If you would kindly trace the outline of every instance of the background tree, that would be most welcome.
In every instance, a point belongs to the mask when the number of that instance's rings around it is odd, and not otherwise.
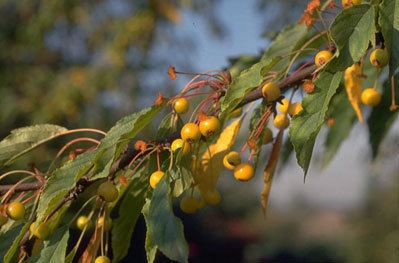
[[[142,213],[146,227],[145,242],[146,259],[151,262],[160,254],[172,260],[186,262],[190,256],[181,219],[173,214],[176,210],[191,215],[206,206],[217,205],[222,199],[217,185],[223,167],[233,171],[231,176],[239,181],[250,181],[255,175],[255,170],[263,170],[264,185],[260,195],[261,206],[266,214],[274,175],[279,164],[283,164],[293,152],[306,177],[313,155],[322,153],[323,164],[328,164],[335,155],[340,145],[348,136],[355,123],[366,123],[370,133],[370,144],[375,158],[381,143],[397,116],[397,63],[395,18],[395,1],[352,2],[342,0],[342,6],[330,1],[309,1],[298,23],[288,26],[272,38],[271,44],[257,57],[237,56],[228,70],[213,70],[202,73],[186,73],[170,66],[168,72],[171,80],[189,75],[195,75],[177,95],[160,93],[151,106],[121,119],[107,132],[91,128],[69,129],[53,125],[36,125],[15,130],[0,143],[0,163],[4,171],[0,179],[9,179],[8,184],[1,185],[2,203],[0,212],[4,245],[1,249],[1,256],[5,262],[26,261],[49,261],[109,262],[110,257],[116,262],[122,260],[129,252],[129,242]],[[155,37],[154,33],[136,36],[135,46],[112,52],[114,46],[103,45],[104,31],[99,35],[100,43],[88,41],[93,46],[93,61],[100,63],[97,87],[123,80],[125,70],[131,67],[129,63],[130,53],[150,54],[149,44]],[[153,23],[158,16],[174,21],[178,18],[177,3],[153,1],[139,6],[149,6],[152,16],[145,16],[144,21]],[[52,155],[27,155],[38,146],[55,139],[53,146],[57,151]],[[315,145],[317,135],[325,126],[326,132],[325,148],[319,150]],[[255,239],[254,235],[235,232],[245,244]],[[50,49],[56,38],[53,32],[42,38]],[[159,123],[158,131],[152,136],[144,131],[152,123]],[[111,43],[118,38],[119,24],[104,35],[111,34]],[[317,244],[311,252],[319,258],[327,252]],[[72,82],[84,80],[80,73],[70,72]],[[300,229],[294,228],[289,239],[300,236]],[[146,66],[150,56],[143,56],[143,63],[138,68]],[[307,260],[299,254],[290,256],[295,260]],[[317,220],[301,227],[306,228],[318,224]],[[327,215],[327,222],[340,223]],[[331,251],[338,260],[344,255]],[[232,221],[229,229],[240,229]],[[237,139],[239,130],[244,131],[241,140]],[[179,200],[179,208],[173,206],[173,200]],[[115,70],[115,75],[108,79],[107,74]],[[49,63],[51,71],[59,68]],[[75,235],[73,230],[75,225],[80,231]],[[259,253],[258,258],[269,257]],[[289,132],[284,135],[284,130],[289,127]],[[70,103],[65,109],[73,109]],[[152,79],[145,79],[147,85]]]

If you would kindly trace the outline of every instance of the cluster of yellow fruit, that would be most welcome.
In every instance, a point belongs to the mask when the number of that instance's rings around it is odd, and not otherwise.
[[[371,52],[370,57],[370,63],[374,66],[378,68],[382,68],[386,66],[389,62],[389,55],[386,49],[376,48]],[[381,94],[374,88],[367,88],[362,91],[360,99],[363,104],[369,106],[375,106],[379,104],[381,100]],[[325,64],[332,59],[333,55],[330,51],[324,50],[317,53],[315,57],[315,64],[319,67]],[[362,1],[342,1],[351,6],[352,5],[360,4]]]
[[[102,216],[97,219],[97,227],[102,228],[103,226],[104,230],[104,231],[108,231],[111,229],[112,225],[112,220],[110,217],[106,217]],[[90,226],[90,220],[88,216],[84,215],[81,216],[80,215],[76,221],[76,227],[80,230],[82,230]]]
[[[216,190],[211,190],[213,191],[207,191],[204,195],[203,193],[202,198],[197,198],[193,196],[187,196],[182,198],[180,202],[180,208],[183,212],[187,214],[191,214],[196,213],[199,209],[203,208],[206,204],[211,205],[216,205],[221,201],[221,197],[220,193]]]
[[[389,55],[386,49],[379,48],[375,48],[370,54],[370,63],[374,66],[378,68],[382,68],[389,64]],[[376,106],[380,103],[381,99],[381,94],[374,88],[367,88],[362,91],[361,96],[361,101],[364,105],[371,106]]]
[[[0,227],[7,223],[7,222],[9,218],[13,220],[22,220],[24,217],[26,213],[26,209],[23,203],[22,203],[18,201],[15,201],[8,204],[6,210],[6,216],[1,213],[0,214]],[[49,236],[50,232],[50,230],[47,224],[43,222],[39,224],[35,222],[33,222],[30,226],[30,231],[31,235],[35,236],[39,239],[44,240]]]
[[[281,100],[281,104],[278,105],[278,109],[279,109],[281,113],[275,116],[273,122],[274,126],[278,129],[285,129],[290,125],[290,121],[287,115],[288,113],[291,117],[299,114],[303,110],[301,102],[298,102],[291,104],[289,100],[285,98],[285,99]],[[262,93],[269,103],[277,100],[281,97],[281,92],[279,86],[274,82],[268,82],[263,85],[262,89]]]
[[[234,177],[238,180],[241,181],[248,181],[253,178],[254,174],[254,169],[251,164],[247,163],[242,163],[241,157],[239,153],[235,151],[232,151],[225,155],[223,159],[223,163],[224,167],[230,170],[233,170]]]
[[[205,137],[209,137],[216,133],[220,128],[220,122],[218,118],[214,116],[207,116],[199,122],[199,124],[193,122],[187,123],[181,128],[180,134],[181,138],[176,139],[172,142],[171,147],[172,152],[177,152],[179,149],[184,156],[189,153],[191,149],[191,144],[198,142],[201,138],[201,136]],[[182,114],[186,113],[189,109],[189,104],[186,98],[179,98],[173,101],[173,107],[174,111],[178,114]],[[162,171],[156,171],[151,174],[150,179],[150,186],[154,189],[165,173]]]

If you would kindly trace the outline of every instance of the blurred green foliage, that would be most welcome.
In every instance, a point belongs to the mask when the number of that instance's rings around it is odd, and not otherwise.
[[[158,47],[170,43],[177,45],[185,43],[186,39],[177,39],[172,29],[181,19],[183,8],[199,14],[203,14],[216,33],[221,32],[220,28],[211,9],[213,4],[206,1],[175,0],[129,0],[107,1],[45,0],[32,0],[10,1],[5,0],[0,2],[0,104],[3,108],[0,112],[0,137],[4,137],[13,128],[39,123],[55,123],[69,128],[83,126],[88,126],[106,129],[123,115],[143,107],[146,97],[150,102],[157,96],[157,87],[149,88],[148,75],[152,74],[160,82],[167,79],[166,70],[171,61],[153,55]]]

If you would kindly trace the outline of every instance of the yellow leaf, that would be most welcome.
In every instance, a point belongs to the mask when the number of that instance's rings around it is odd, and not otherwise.
[[[214,189],[220,174],[223,169],[223,157],[227,154],[234,143],[236,137],[238,133],[239,129],[241,125],[241,118],[233,122],[223,130],[215,144],[210,145],[196,165],[196,169],[197,171],[194,179],[202,193],[209,191]]]
[[[273,176],[278,162],[281,147],[283,136],[284,131],[280,130],[278,134],[274,144],[267,164],[264,170],[264,187],[261,193],[260,199],[262,207],[264,214],[266,214],[266,211],[270,192],[272,183]]]
[[[348,67],[345,71],[344,78],[345,82],[345,86],[348,97],[349,100],[354,110],[355,111],[360,122],[363,123],[363,118],[361,108],[360,106],[361,104],[362,81],[362,69],[360,65],[358,64],[354,64],[350,67]]]

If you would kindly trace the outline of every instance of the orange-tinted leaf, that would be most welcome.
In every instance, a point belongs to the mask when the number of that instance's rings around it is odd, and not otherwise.
[[[283,136],[284,131],[280,130],[274,143],[271,152],[268,162],[264,170],[264,187],[261,193],[260,199],[262,208],[265,215],[267,213],[266,212],[271,186],[274,173],[278,162]]]
[[[94,231],[90,240],[87,246],[79,260],[78,263],[94,262],[95,258],[97,257],[97,253],[100,247],[101,240],[101,236],[102,230],[101,232],[101,227],[96,227],[95,231]]]

